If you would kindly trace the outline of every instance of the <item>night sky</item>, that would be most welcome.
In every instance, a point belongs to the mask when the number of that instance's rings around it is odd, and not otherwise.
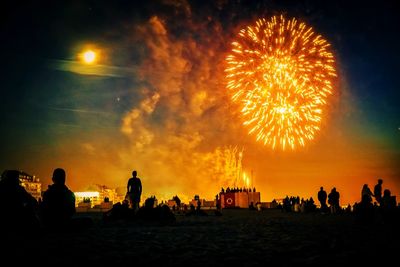
[[[1,4],[1,44],[2,61],[0,81],[1,169],[19,169],[39,177],[45,189],[50,182],[53,169],[62,166],[67,172],[67,185],[74,191],[87,190],[94,184],[103,184],[113,188],[124,187],[134,168],[142,179],[144,194],[166,199],[178,194],[184,201],[198,194],[203,198],[211,199],[230,182],[223,174],[224,156],[234,148],[243,149],[243,169],[254,177],[252,185],[260,191],[262,202],[291,195],[315,199],[320,186],[329,191],[334,185],[340,193],[342,206],[360,200],[362,185],[367,182],[372,190],[379,177],[384,180],[383,186],[400,198],[400,134],[399,78],[400,17],[393,1],[180,1],[35,1],[25,4]],[[255,141],[242,124],[239,113],[231,103],[224,81],[224,60],[238,31],[258,19],[281,14],[289,18],[294,17],[310,26],[330,43],[336,59],[338,77],[321,130],[315,139],[305,147],[290,151],[273,150]],[[77,55],[88,48],[98,51],[97,67],[82,65]]]

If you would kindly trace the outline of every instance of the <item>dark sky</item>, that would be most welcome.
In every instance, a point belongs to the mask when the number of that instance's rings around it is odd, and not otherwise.
[[[12,1],[1,5],[1,47],[2,61],[0,83],[0,118],[1,124],[0,151],[0,169],[17,168],[38,175],[46,184],[54,167],[65,166],[80,182],[70,181],[71,186],[81,190],[86,184],[100,182],[114,187],[125,183],[131,168],[136,168],[148,178],[147,184],[153,185],[156,174],[145,170],[146,162],[164,158],[163,149],[174,147],[170,142],[163,143],[156,138],[179,136],[181,143],[188,143],[192,153],[210,153],[221,145],[243,145],[248,152],[247,165],[259,174],[259,183],[264,171],[271,172],[270,181],[260,185],[270,195],[277,186],[279,194],[286,194],[285,188],[290,182],[275,182],[281,179],[294,180],[289,176],[297,170],[291,169],[285,178],[273,172],[260,158],[278,158],[281,167],[294,158],[262,151],[249,141],[235,143],[233,137],[224,137],[219,145],[215,140],[207,141],[214,134],[203,125],[192,132],[183,126],[170,126],[188,124],[189,113],[197,114],[192,105],[195,88],[216,88],[204,90],[210,99],[210,92],[217,92],[216,99],[224,99],[219,80],[213,73],[218,71],[223,52],[229,50],[229,44],[241,27],[259,18],[282,14],[288,17],[295,17],[309,25],[331,43],[336,58],[339,79],[336,92],[339,102],[333,109],[333,119],[327,130],[333,134],[322,134],[321,141],[307,155],[312,162],[322,150],[324,154],[334,153],[337,157],[325,156],[325,161],[336,161],[344,156],[333,148],[325,145],[332,138],[339,138],[343,147],[351,147],[352,156],[345,160],[354,162],[354,166],[340,165],[346,170],[338,174],[348,178],[355,169],[365,168],[372,171],[359,172],[358,182],[350,192],[356,194],[361,190],[362,178],[372,186],[380,173],[387,175],[388,184],[398,193],[400,181],[400,136],[399,75],[400,19],[395,1],[200,1],[31,1],[24,4]],[[87,75],[54,67],[65,62],[76,62],[78,53],[87,45],[95,46],[103,52],[100,64],[111,67],[105,70],[118,75]],[[141,121],[149,130],[130,138],[123,126],[135,112],[135,107],[149,105],[151,116]],[[179,92],[185,108],[175,102],[156,102],[164,98],[162,84],[168,84],[172,86],[189,88]],[[215,118],[223,113],[220,105],[214,103],[200,116],[207,124],[214,125]],[[166,194],[188,188],[172,183],[160,184],[168,189],[160,190]],[[192,74],[188,77],[179,73],[180,61],[190,63]],[[170,182],[177,172],[170,169],[164,160],[162,170]],[[153,154],[139,153],[143,146],[151,144],[158,149]],[[319,171],[317,166],[312,171],[299,161],[302,170],[307,169],[305,176]],[[213,127],[218,136],[231,128]],[[318,189],[321,181],[314,177],[307,185],[314,184]],[[190,145],[197,133],[201,144]],[[303,194],[312,194],[313,189],[301,188]],[[164,72],[175,78],[165,78],[159,71]],[[167,56],[153,46],[163,47]],[[208,56],[193,55],[193,50]],[[338,182],[343,188],[351,184]],[[335,185],[333,178],[326,185]],[[160,29],[168,31],[164,37]],[[187,115],[174,116],[174,112]],[[187,80],[193,76],[193,83]],[[241,136],[240,132],[231,136]]]

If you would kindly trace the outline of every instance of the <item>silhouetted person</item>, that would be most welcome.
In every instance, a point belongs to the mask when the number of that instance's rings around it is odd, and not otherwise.
[[[216,197],[215,201],[216,205],[216,210],[219,211],[221,210],[221,200],[220,195],[217,194]]]
[[[352,209],[351,205],[349,204],[351,203],[349,203],[345,210],[346,213],[351,213]]]
[[[372,197],[373,195],[370,189],[367,184],[364,184],[361,191],[361,202],[356,204],[355,208],[354,210],[357,216],[357,221],[360,223],[369,223],[373,222],[374,210],[374,206],[372,203]]]
[[[374,186],[374,194],[373,194],[375,198],[375,199],[379,204],[380,206],[382,202],[382,187],[383,181],[382,179],[378,179],[378,183]]]
[[[256,209],[252,201],[249,206],[250,211],[251,210],[255,210]]]
[[[312,212],[316,210],[316,206],[314,201],[312,197],[309,197],[311,198],[307,201],[306,202],[306,206],[305,204],[306,210],[305,208],[306,212]]]
[[[1,231],[8,232],[8,230],[21,230],[39,227],[39,220],[37,215],[38,209],[38,202],[33,196],[26,191],[24,187],[20,185],[19,175],[19,171],[15,170],[7,170],[2,173],[0,184],[0,211],[1,217],[0,221]]]
[[[291,211],[292,206],[291,203],[290,199],[286,194],[286,196],[283,201],[283,207],[282,211],[286,211],[287,212]]]
[[[124,220],[132,219],[134,214],[133,214],[131,209],[129,209],[129,203],[127,199],[126,199],[121,202],[116,202],[111,209],[103,213],[103,220],[107,221]]]
[[[49,185],[48,189],[44,192],[41,207],[41,214],[43,221],[44,225],[56,229],[62,229],[70,225],[72,217],[76,213],[75,204],[75,196],[73,192],[65,185],[66,177],[65,169],[58,168],[53,171],[53,176],[52,178],[53,184]]]
[[[321,210],[322,211],[326,211],[327,209],[327,202],[326,204],[327,198],[327,194],[325,190],[324,190],[322,186],[321,185],[320,190],[318,193],[318,201],[320,202]]]
[[[389,189],[385,189],[383,193],[382,202],[381,200],[381,205],[383,216],[385,223],[395,223],[397,222],[396,217],[396,209],[397,209],[396,205],[397,205],[396,201],[396,197],[391,195],[391,191]]]
[[[140,207],[136,214],[135,219],[141,221],[150,222],[163,223],[167,223],[174,222],[175,220],[175,216],[173,212],[171,212],[171,211],[167,205],[157,206],[155,207],[156,198],[157,197],[153,196],[151,197],[146,199],[144,205]]]
[[[173,198],[173,199],[175,202],[177,206],[177,210],[179,211],[181,206],[181,200],[180,199],[176,194]]]
[[[338,191],[337,191],[335,187],[334,186],[328,196],[328,203],[330,204],[331,212],[332,213],[337,213],[339,211],[340,207],[339,203],[340,195]]]
[[[364,184],[362,189],[361,196],[361,203],[364,205],[372,205],[372,198],[373,194],[369,187],[368,188],[368,184]]]
[[[391,209],[396,208],[396,198],[393,196],[391,196],[391,191],[389,189],[385,189],[384,192],[382,199],[382,207],[385,209]]]
[[[135,212],[139,209],[139,205],[142,191],[142,185],[141,181],[139,177],[137,177],[137,171],[134,170],[132,173],[132,177],[128,180],[127,189],[127,194],[130,205],[130,206]]]
[[[196,210],[199,211],[201,210],[201,204],[200,199],[197,199],[197,205]]]

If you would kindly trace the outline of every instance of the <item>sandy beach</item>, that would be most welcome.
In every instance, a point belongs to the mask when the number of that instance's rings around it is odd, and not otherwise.
[[[190,216],[176,215],[176,222],[170,223],[123,221],[103,222],[101,213],[78,214],[77,216],[90,216],[95,223],[88,229],[58,233],[42,230],[37,233],[7,236],[2,243],[7,245],[3,251],[14,263],[23,262],[30,264],[84,266],[106,265],[117,266],[122,264],[136,266],[145,264],[155,266],[196,266],[215,265],[266,266],[292,266],[296,264],[306,265],[335,266],[353,261],[368,266],[394,259],[399,249],[399,228],[395,225],[383,224],[380,220],[367,225],[356,223],[354,214],[344,214],[338,215],[314,213],[303,214],[297,213],[285,213],[278,210],[267,209],[262,211],[242,209],[225,209],[220,217],[212,214],[205,216]]]

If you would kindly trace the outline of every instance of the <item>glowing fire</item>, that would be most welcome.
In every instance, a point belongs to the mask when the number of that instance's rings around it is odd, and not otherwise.
[[[328,96],[333,93],[333,81],[336,76],[334,55],[329,51],[329,43],[320,36],[313,32],[311,27],[307,27],[304,23],[299,23],[296,19],[286,20],[283,16],[277,17],[273,16],[270,20],[260,19],[253,26],[249,26],[239,32],[237,40],[232,43],[231,53],[226,57],[227,88],[232,94],[232,100],[239,103],[244,120],[243,124],[249,127],[249,134],[256,134],[256,140],[274,148],[278,147],[284,150],[287,146],[294,150],[298,145],[305,146],[306,142],[314,139],[316,134],[320,129],[321,122]]]

